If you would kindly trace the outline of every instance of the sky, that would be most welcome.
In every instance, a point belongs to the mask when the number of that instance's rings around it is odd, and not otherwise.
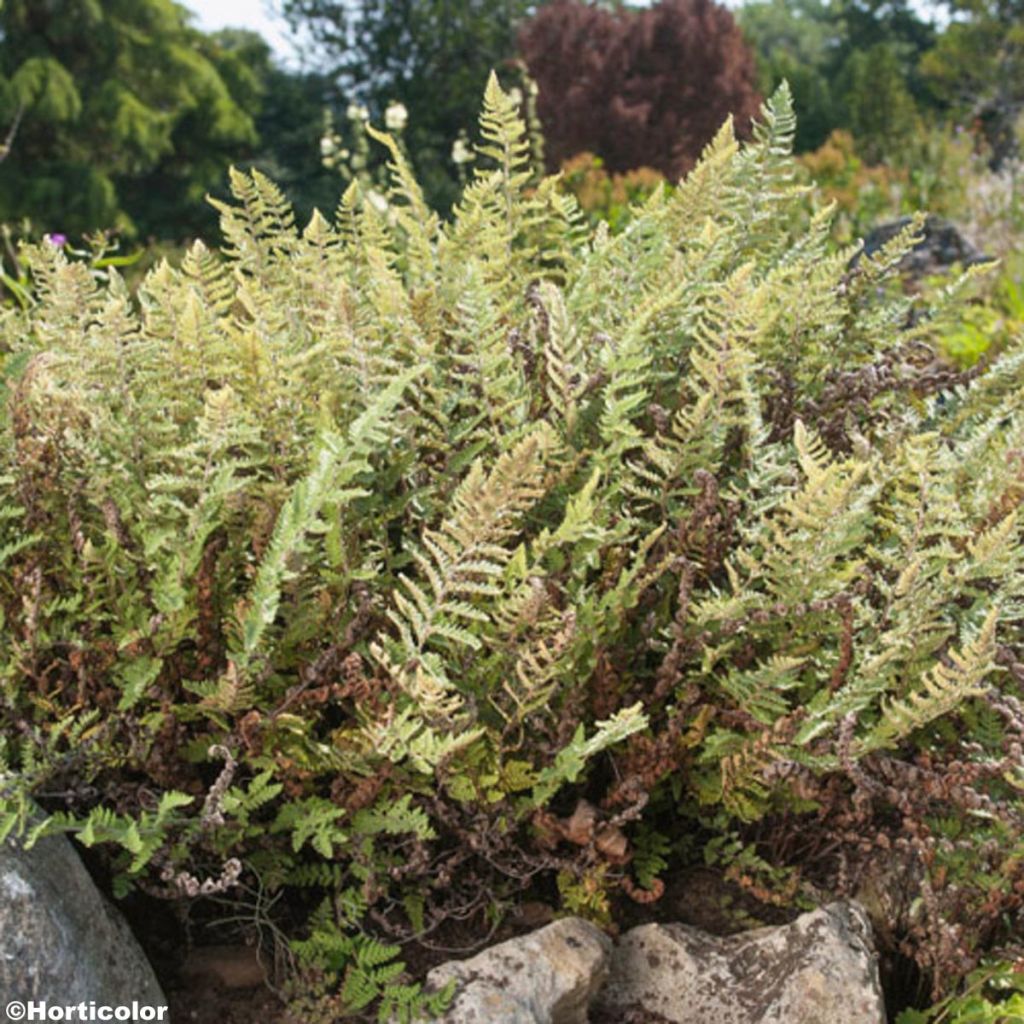
[[[196,26],[207,31],[228,27],[248,28],[258,32],[265,38],[279,58],[289,63],[295,63],[294,47],[289,38],[287,26],[280,17],[272,14],[272,4],[266,0],[183,0],[184,5],[196,14]]]

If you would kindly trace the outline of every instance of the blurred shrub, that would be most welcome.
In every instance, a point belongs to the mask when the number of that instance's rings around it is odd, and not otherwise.
[[[930,125],[919,120],[894,149],[887,163],[900,169],[905,185],[900,192],[900,208],[903,213],[924,210],[956,222],[960,228],[965,228],[967,195],[980,179],[990,175],[980,140],[973,134],[958,126],[939,124]],[[984,240],[971,239],[984,247]]]
[[[907,136],[914,130],[917,117],[917,108],[907,85],[904,63],[898,56],[895,44],[881,41],[866,49],[856,50],[850,54],[839,76],[838,89],[842,97],[840,108],[840,123],[850,130],[867,160],[876,163],[893,156]]]
[[[566,161],[561,168],[561,183],[564,190],[573,195],[583,211],[595,222],[605,221],[613,232],[620,230],[628,222],[634,206],[641,203],[660,187],[665,186],[665,178],[659,172],[647,167],[638,168],[621,174],[608,172],[600,158],[585,151]]]
[[[963,179],[963,207],[958,213],[968,233],[991,254],[1000,257],[1024,251],[1024,160],[1016,158],[1004,160],[998,171],[991,171],[987,166],[979,167],[980,161],[974,162],[970,176]]]
[[[906,174],[883,166],[869,166],[857,153],[853,136],[847,131],[835,130],[821,147],[798,158],[820,197],[821,204],[834,202],[838,210],[834,228],[836,240],[846,243],[865,236],[880,221],[889,219],[901,211]]]
[[[614,11],[573,0],[557,0],[543,6],[519,31],[519,49],[529,73],[539,86],[538,111],[545,135],[547,167],[554,169],[580,152],[595,152],[610,172],[623,173],[638,167],[652,167],[674,182],[692,166],[728,114],[734,115],[739,134],[746,134],[758,104],[753,58],[729,10],[709,0],[664,0],[648,9]]]
[[[1019,251],[1006,257],[991,281],[981,282],[975,302],[965,307],[962,317],[943,334],[941,341],[943,351],[960,365],[973,366],[986,354],[992,357],[1009,338],[1017,337],[1024,329],[1024,252]],[[942,286],[941,282],[934,282],[933,287],[938,288]]]
[[[991,170],[988,150],[976,135],[958,126],[929,125],[919,120],[883,163],[869,163],[858,140],[851,132],[836,130],[820,148],[798,158],[816,188],[819,202],[835,201],[840,212],[835,225],[837,238],[843,242],[866,235],[879,221],[894,219],[921,209],[953,221],[980,250],[999,258],[1020,247],[1024,234],[1024,166],[1018,160],[1006,160],[999,171]]]
[[[936,31],[924,6],[906,2],[882,3],[853,0],[752,0],[739,6],[737,14],[745,36],[756,51],[760,88],[768,92],[784,79],[792,85],[802,123],[797,139],[799,153],[820,147],[833,129],[852,130],[861,151],[872,163],[890,158],[905,132],[912,130],[915,118],[935,112],[935,99],[917,69],[921,57],[934,43]]]

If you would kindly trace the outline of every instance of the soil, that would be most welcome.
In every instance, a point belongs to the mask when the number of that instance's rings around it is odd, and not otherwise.
[[[265,988],[236,991],[225,991],[212,986],[201,985],[193,989],[168,992],[171,1024],[252,1024],[257,1021],[261,1024],[297,1024],[276,996]]]

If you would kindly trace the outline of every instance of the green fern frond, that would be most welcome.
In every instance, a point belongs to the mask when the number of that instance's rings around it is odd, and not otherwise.
[[[970,698],[982,695],[985,689],[984,685],[993,668],[996,648],[996,629],[999,619],[999,607],[993,607],[986,616],[977,635],[960,651],[950,650],[948,657],[950,664],[939,662],[921,679],[921,687],[904,698],[892,700],[884,704],[878,724],[866,735],[858,746],[858,753],[862,755],[874,750],[890,748],[915,731],[924,727],[940,716],[949,714]]]
[[[530,797],[531,804],[538,807],[544,806],[561,785],[576,780],[589,761],[602,751],[620,743],[631,735],[646,728],[648,723],[641,705],[637,704],[619,711],[608,720],[597,722],[593,733],[588,739],[582,725],[576,730],[571,741],[559,751],[553,763],[540,771]]]

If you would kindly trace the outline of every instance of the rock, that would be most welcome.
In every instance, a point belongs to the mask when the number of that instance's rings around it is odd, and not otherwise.
[[[762,928],[719,939],[683,925],[647,924],[633,929],[622,937],[613,955],[609,980],[596,1000],[597,1009],[609,1019],[623,1019],[638,1006],[675,1024],[832,1024],[885,1024],[886,1016],[869,924],[865,912],[856,903],[832,903],[785,926]]]
[[[921,235],[922,239],[901,261],[900,270],[906,277],[916,280],[943,272],[955,263],[965,267],[973,264],[987,262],[990,258],[981,253],[960,231],[954,224],[936,216],[927,216]],[[863,255],[871,256],[911,223],[911,218],[905,217],[876,226],[864,240]]]
[[[926,870],[916,855],[901,855],[892,850],[889,856],[869,862],[859,876],[859,884],[854,897],[864,909],[876,936],[889,948],[897,948],[900,934],[921,926],[924,909],[919,898]]]
[[[439,1020],[445,1024],[587,1024],[589,1005],[607,976],[612,942],[596,927],[578,918],[564,918],[534,932],[497,945],[468,960],[445,963],[430,972],[427,979],[429,989],[439,989],[454,978],[457,982],[456,995],[447,1012]]]
[[[167,1003],[150,966],[120,914],[103,899],[69,841],[61,835],[43,838],[27,851],[12,839],[0,844],[0,996],[5,1001],[42,1001],[64,1005],[93,1001],[102,1005],[120,1006],[137,1001],[140,1005],[163,1006]]]

